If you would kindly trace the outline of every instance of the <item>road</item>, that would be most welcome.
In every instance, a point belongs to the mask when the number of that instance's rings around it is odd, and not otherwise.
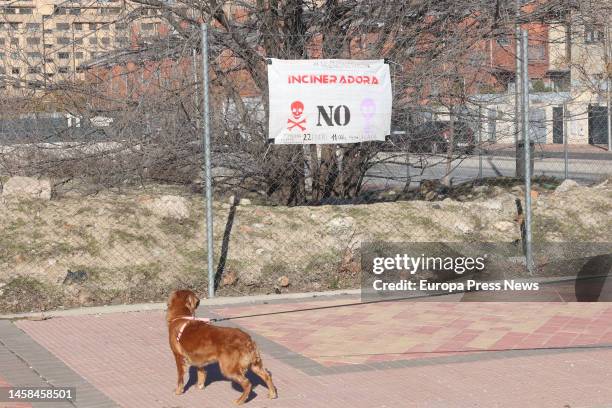
[[[420,180],[429,179],[441,179],[446,173],[446,164],[442,157],[430,158],[421,177],[421,166],[416,157],[410,159],[410,169],[405,164],[405,159],[398,157],[391,159],[389,154],[380,158],[388,161],[374,166],[367,174],[366,181],[370,184],[393,186],[404,186],[408,170],[412,180],[412,186],[417,186]],[[607,176],[612,176],[612,156],[604,155],[583,156],[583,155],[578,158],[574,157],[569,159],[569,178],[583,182],[595,182]],[[515,157],[501,156],[482,156],[482,177],[515,176]],[[477,156],[454,161],[451,176],[454,184],[478,178],[479,173],[479,160]],[[551,176],[564,179],[564,159],[557,157],[542,157],[537,154],[534,163],[534,174],[538,176]]]

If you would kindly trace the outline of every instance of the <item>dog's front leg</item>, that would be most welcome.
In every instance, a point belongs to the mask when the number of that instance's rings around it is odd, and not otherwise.
[[[197,385],[199,389],[203,389],[205,388],[206,376],[207,374],[204,367],[198,367],[197,370]]]
[[[177,368],[177,387],[174,394],[178,395],[182,394],[184,391],[184,374],[186,370],[184,360],[182,356],[178,354],[174,354],[175,359]]]

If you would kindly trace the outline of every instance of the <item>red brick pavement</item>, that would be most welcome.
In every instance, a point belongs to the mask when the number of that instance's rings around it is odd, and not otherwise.
[[[32,408],[32,405],[28,403],[12,403],[4,402],[0,401],[0,408]],[[0,387],[10,387],[13,385],[4,380],[0,375]]]
[[[280,396],[278,400],[268,401],[265,388],[260,385],[255,388],[257,395],[248,403],[249,407],[317,408],[322,407],[597,407],[612,405],[611,370],[612,350],[606,348],[566,352],[473,353],[489,346],[519,348],[528,345],[568,346],[574,344],[596,344],[612,340],[612,333],[608,330],[612,317],[612,310],[606,304],[485,304],[415,303],[400,302],[367,306],[247,319],[235,321],[250,331],[300,354],[283,356],[274,353],[266,344],[262,344],[264,363],[272,372]],[[166,329],[162,311],[58,318],[45,321],[19,321],[17,325],[112,399],[126,408],[151,407],[227,407],[240,394],[225,381],[213,381],[203,392],[193,387],[181,396],[174,396],[175,368],[167,344]],[[235,315],[323,304],[315,303],[231,308],[216,310],[225,315]],[[400,351],[413,350],[408,359],[415,366],[392,368],[380,360],[406,360],[406,354],[368,355],[382,345],[384,353],[395,347]],[[321,375],[310,373],[295,364],[299,359],[320,363]],[[474,359],[452,361],[438,355],[443,354],[452,358],[470,350]]]

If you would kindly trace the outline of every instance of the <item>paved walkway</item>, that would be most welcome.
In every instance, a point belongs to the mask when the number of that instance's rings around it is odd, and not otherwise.
[[[263,385],[256,386],[248,407],[516,407],[612,407],[612,346],[612,304],[502,303],[474,303],[392,302],[234,320],[227,324],[239,325],[253,335],[263,352],[264,365],[271,371],[279,392],[279,399],[270,401]],[[240,393],[221,378],[215,367],[211,368],[207,388],[202,391],[192,387],[182,396],[174,396],[175,367],[168,345],[163,311],[142,312],[56,318],[44,321],[19,321],[12,326],[18,336],[36,341],[18,351],[48,381],[45,366],[79,375],[80,386],[93,388],[75,406],[81,407],[93,398],[106,398],[88,406],[103,406],[111,402],[126,408],[151,407],[230,407]],[[203,301],[199,315],[227,317],[347,303],[346,299],[208,308]],[[46,362],[27,355],[34,343],[51,353]],[[13,369],[0,368],[0,376],[13,383],[9,377]],[[66,377],[66,386],[76,379]],[[0,327],[0,342],[5,331]]]

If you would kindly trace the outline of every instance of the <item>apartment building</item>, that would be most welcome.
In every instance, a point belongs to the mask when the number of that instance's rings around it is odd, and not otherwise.
[[[160,24],[156,9],[120,0],[78,1],[36,0],[0,0],[0,89],[13,93],[31,93],[33,89],[52,86],[70,81],[81,81],[85,79],[84,66],[100,56],[116,49],[129,47],[138,35],[154,35],[158,32]]]

